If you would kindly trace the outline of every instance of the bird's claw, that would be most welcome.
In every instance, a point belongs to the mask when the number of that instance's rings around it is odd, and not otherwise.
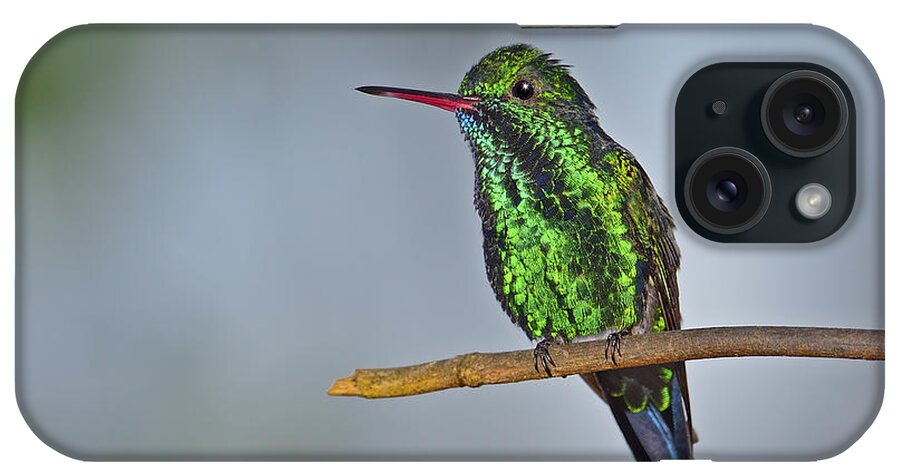
[[[540,372],[539,362],[547,376],[553,376],[549,366],[557,367],[549,351],[550,341],[545,339],[539,342],[536,346],[533,352],[534,360],[534,367],[536,372]]]
[[[622,337],[631,333],[627,330],[619,330],[611,333],[607,336],[605,350],[605,357],[608,361],[611,355],[613,364],[617,366],[616,353],[620,357],[622,357],[621,342]]]

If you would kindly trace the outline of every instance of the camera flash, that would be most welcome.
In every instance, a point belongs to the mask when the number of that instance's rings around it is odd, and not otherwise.
[[[795,197],[795,205],[799,213],[804,217],[811,220],[815,220],[821,218],[830,210],[832,202],[832,198],[828,189],[823,185],[816,183],[811,183],[800,188]]]

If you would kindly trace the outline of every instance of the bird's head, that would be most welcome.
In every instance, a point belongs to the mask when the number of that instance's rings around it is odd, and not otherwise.
[[[478,108],[490,113],[495,112],[498,120],[504,120],[516,123],[526,123],[537,120],[575,122],[593,118],[594,106],[581,87],[569,73],[569,67],[552,58],[549,54],[525,44],[518,44],[499,48],[486,55],[465,75],[459,89],[459,96],[479,98]]]
[[[526,139],[531,141],[529,148],[535,148],[534,140],[540,143],[550,135],[559,132],[577,133],[596,126],[593,104],[578,83],[569,73],[568,67],[544,52],[526,44],[517,44],[496,49],[485,56],[466,74],[456,94],[376,86],[357,87],[361,92],[423,103],[456,113],[462,130],[477,151],[488,152],[487,148],[519,148]]]

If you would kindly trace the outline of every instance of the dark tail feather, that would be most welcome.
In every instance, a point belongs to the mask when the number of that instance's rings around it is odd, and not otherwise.
[[[686,395],[683,395],[681,387],[681,380],[675,377],[672,382],[671,391],[671,407],[666,411],[671,412],[673,423],[673,430],[672,432],[675,443],[677,454],[682,455],[677,459],[693,459],[693,453],[694,433],[690,423],[689,410],[686,411]]]
[[[652,405],[648,405],[643,411],[636,413],[630,411],[622,398],[607,396],[606,400],[636,460],[641,461],[656,461],[666,459],[692,459],[692,442],[678,378],[673,378],[670,390],[671,399],[669,408],[662,412]],[[604,387],[602,374],[596,374],[597,381],[602,389]],[[610,394],[604,389],[605,394]]]

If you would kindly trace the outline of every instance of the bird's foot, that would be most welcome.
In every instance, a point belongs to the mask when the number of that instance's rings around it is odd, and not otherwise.
[[[539,362],[547,376],[552,376],[550,366],[556,367],[556,365],[551,356],[549,350],[549,346],[551,345],[551,341],[547,339],[544,339],[537,344],[533,352],[534,360],[534,367],[536,372],[540,372]]]
[[[617,353],[619,357],[622,357],[621,344],[621,340],[623,336],[630,334],[630,332],[626,329],[613,332],[607,336],[605,350],[605,357],[608,361],[611,355],[613,364],[617,366],[616,355]]]

